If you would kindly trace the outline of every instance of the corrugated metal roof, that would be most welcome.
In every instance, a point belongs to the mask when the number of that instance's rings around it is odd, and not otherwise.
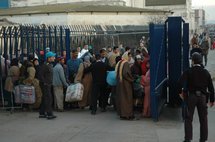
[[[186,0],[146,0],[146,6],[164,6],[167,5],[165,6],[172,5],[186,5]]]
[[[58,4],[50,5],[36,6],[28,7],[14,8],[4,9],[6,10],[1,9],[0,12],[0,16],[17,15],[39,14],[50,13],[60,13],[79,12],[138,12],[153,13],[157,13],[161,12],[163,13],[167,13],[170,11],[159,10],[140,8],[135,8],[123,6],[119,6],[101,5],[90,5],[86,3],[70,3],[68,4]]]
[[[61,30],[62,28],[62,33],[65,37],[65,29],[70,29],[71,35],[72,36],[85,36],[104,35],[114,35],[133,34],[148,33],[149,31],[149,26],[139,26],[129,25],[125,26],[113,25],[38,25],[25,24],[21,25],[7,25],[1,26],[0,24],[0,37],[3,36],[3,29],[5,29],[5,33],[8,34],[10,33],[9,29],[11,28],[11,32],[13,36],[16,31],[20,37],[21,32],[20,30],[22,26],[22,33],[24,36],[27,35],[27,32],[30,36],[33,32],[35,36],[36,35],[40,32],[41,36],[45,33],[42,32],[45,31],[46,35],[49,35],[49,33],[54,34],[54,33],[56,29],[57,33],[58,37]]]

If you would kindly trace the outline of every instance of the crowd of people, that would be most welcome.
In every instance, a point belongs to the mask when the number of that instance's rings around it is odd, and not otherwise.
[[[144,44],[140,44],[140,48],[132,50],[128,47],[123,47],[122,45],[100,49],[98,53],[93,53],[89,51],[89,46],[85,44],[82,49],[79,47],[72,50],[70,59],[66,61],[66,50],[60,56],[56,54],[48,49],[44,57],[45,61],[44,61],[32,54],[28,54],[30,55],[22,61],[16,58],[12,59],[8,67],[7,76],[5,76],[3,80],[4,84],[4,96],[7,106],[11,107],[13,103],[11,97],[14,97],[14,87],[21,84],[34,86],[35,90],[36,100],[33,105],[25,104],[21,105],[25,109],[32,109],[39,110],[39,118],[53,119],[57,117],[53,113],[53,106],[56,111],[62,112],[66,109],[76,108],[81,109],[89,109],[92,115],[98,114],[97,108],[99,107],[102,113],[106,111],[108,106],[113,106],[120,118],[121,119],[130,120],[134,119],[134,112],[137,106],[140,106],[139,113],[142,112],[143,117],[151,117],[150,108],[150,76],[149,65],[150,58],[147,50],[144,46]],[[83,97],[81,101],[71,103],[65,102],[65,94],[67,86],[78,83],[81,83],[84,87]],[[115,72],[115,75],[116,85],[108,84],[107,78],[109,72]]]
[[[215,46],[215,40],[211,40],[211,39],[204,31],[204,33],[197,35],[199,34],[194,34],[191,40],[191,48],[192,48],[190,52],[190,58],[194,52],[197,52],[203,56],[204,61],[204,65],[207,66],[207,62],[208,60],[207,56],[208,56],[209,49],[213,50]]]

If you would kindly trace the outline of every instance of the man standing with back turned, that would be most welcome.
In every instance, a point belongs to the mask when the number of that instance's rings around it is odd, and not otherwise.
[[[197,52],[192,55],[192,67],[183,73],[183,74],[179,80],[179,93],[181,98],[186,102],[187,106],[187,110],[185,116],[185,141],[183,142],[191,142],[191,141],[193,137],[192,124],[195,107],[197,107],[199,117],[200,125],[200,138],[199,142],[206,142],[208,138],[208,132],[207,103],[210,98],[209,106],[212,107],[214,104],[214,88],[211,76],[208,71],[201,66],[202,62],[202,56],[198,53]],[[183,87],[183,92],[182,90]]]
[[[43,95],[42,98],[42,102],[40,108],[39,114],[39,118],[42,118],[53,119],[57,117],[54,115],[53,114],[52,107],[52,103],[53,97],[52,99],[51,89],[53,82],[53,68],[52,64],[55,60],[55,56],[56,54],[50,51],[51,52],[46,53],[46,62],[41,66],[40,75],[40,82]]]

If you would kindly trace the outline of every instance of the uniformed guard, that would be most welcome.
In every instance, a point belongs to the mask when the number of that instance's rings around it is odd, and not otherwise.
[[[203,68],[202,63],[202,56],[198,53],[197,52],[192,55],[192,67],[185,71],[179,80],[179,94],[181,98],[185,101],[187,108],[185,119],[185,138],[184,142],[189,142],[192,140],[193,136],[192,124],[195,107],[197,107],[199,117],[200,125],[200,142],[204,142],[207,141],[208,135],[208,131],[207,104],[207,102],[211,108],[214,104],[214,88],[211,76],[207,70]],[[208,100],[210,100],[209,104]]]

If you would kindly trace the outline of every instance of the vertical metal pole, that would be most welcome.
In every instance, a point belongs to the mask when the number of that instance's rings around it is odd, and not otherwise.
[[[46,60],[46,29],[47,28],[43,27],[43,43],[44,57],[45,62]]]
[[[32,33],[31,38],[31,44],[33,55],[35,54],[35,48],[34,35],[34,27],[31,28]]]
[[[61,25],[60,30],[60,45],[61,51],[60,49],[61,53],[62,54],[64,49],[63,42],[63,29]]]
[[[8,53],[8,45],[7,40],[8,36],[7,38],[6,28],[4,27],[3,26],[3,30],[4,44],[4,53],[5,57],[4,55],[5,61],[5,73],[7,77],[7,68],[6,65],[7,67]]]
[[[3,69],[1,64],[3,63],[0,61],[0,79],[1,87],[0,85],[1,89],[0,92],[1,90],[1,95],[3,110],[4,108],[5,103],[4,105],[4,99],[3,86],[3,76],[2,75]],[[1,56],[0,57],[1,61],[3,57],[2,56],[2,51],[3,47],[2,44],[3,46],[2,40],[2,38],[4,43],[5,41],[4,42],[5,34],[5,27],[1,27],[3,28],[3,36],[1,38],[1,47],[0,54]]]
[[[21,55],[22,55],[20,60],[21,60],[22,63],[24,59],[24,58],[23,54],[22,56],[24,50],[23,47],[24,49],[23,42],[23,28],[24,27],[20,26],[20,40],[22,41],[20,41]]]
[[[55,25],[54,29],[54,33],[55,43],[55,53],[57,53],[58,40],[57,37],[57,27]]]
[[[18,38],[17,27],[15,27],[15,31],[14,35],[15,41],[15,55],[17,59],[18,57]]]
[[[66,60],[69,60],[70,58],[70,29],[67,29],[65,30],[66,34],[66,54],[67,52],[66,56]]]
[[[37,30],[37,40],[38,38],[37,43],[37,49],[39,56],[40,59],[40,47],[41,49],[40,44],[40,27],[38,25]]]
[[[52,50],[52,42],[51,31],[51,27],[50,26],[48,27],[49,31],[49,46],[51,52]]]
[[[29,42],[29,30],[30,32],[29,27],[26,27],[25,32],[26,32],[26,36],[27,50],[27,59],[29,56],[29,49],[30,51]]]
[[[10,59],[11,61],[13,57],[11,56],[13,56],[12,51],[13,50],[12,47],[12,35],[11,31],[12,27],[9,27],[9,51],[10,55]],[[5,66],[7,66],[6,64]]]
[[[4,100],[3,87],[3,81],[2,70],[3,72],[2,66],[2,62],[0,62],[0,86],[1,84],[0,88],[1,86],[0,90],[1,91],[0,94],[1,92],[2,105],[4,109]],[[2,58],[2,48],[0,50],[0,58],[2,61],[3,56]],[[3,37],[2,36],[1,39],[1,47],[3,47],[2,44],[3,44],[2,41],[2,37],[3,39],[4,38],[4,34],[3,33]],[[3,28],[4,30],[4,27]]]

